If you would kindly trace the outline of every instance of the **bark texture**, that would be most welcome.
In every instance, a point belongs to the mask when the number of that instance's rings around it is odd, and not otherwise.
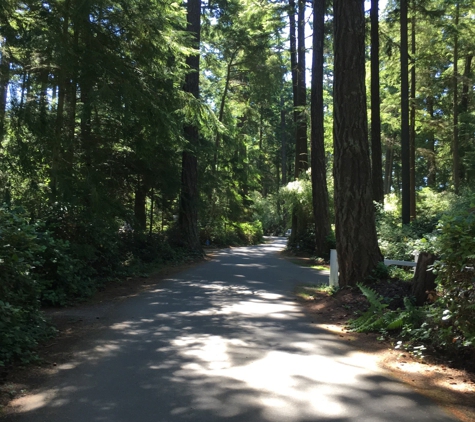
[[[371,7],[370,15],[371,25],[371,153],[372,171],[373,199],[382,204],[384,200],[383,178],[382,171],[382,156],[381,133],[380,100],[379,52],[379,0],[371,0]]]
[[[297,57],[298,61],[297,66],[297,90],[298,88],[297,105],[298,109],[297,116],[296,147],[295,178],[299,178],[300,174],[308,169],[307,121],[305,109],[307,105],[306,74],[306,65],[305,56],[306,52],[305,45],[305,0],[298,0],[298,52]]]
[[[202,253],[202,250],[199,239],[198,220],[198,200],[199,196],[198,187],[198,164],[196,154],[196,149],[199,143],[199,132],[197,127],[193,125],[188,125],[184,127],[184,134],[188,144],[188,148],[183,151],[182,158],[182,166],[181,183],[180,204],[178,226],[179,226],[181,242],[185,247],[197,253]],[[200,58],[199,54],[201,1],[199,0],[188,0],[187,5],[187,20],[188,24],[187,29],[193,36],[193,46],[197,49],[197,54],[188,57],[187,61],[190,71],[186,76],[184,90],[192,94],[195,98],[199,98],[199,66]]]
[[[457,33],[458,29],[460,8],[459,2],[456,3],[455,26],[454,44],[453,71],[453,132],[452,149],[453,161],[452,163],[453,171],[452,175],[453,181],[454,192],[458,195],[460,187],[460,162],[459,139],[459,126],[458,81],[459,76],[458,73],[458,64],[459,56],[458,52],[459,48],[459,42]]]
[[[295,125],[297,121],[297,113],[296,109],[298,105],[298,95],[299,93],[298,89],[297,64],[297,42],[296,21],[295,17],[296,11],[296,7],[295,0],[289,0],[289,33],[290,53],[291,71],[292,81],[294,113],[293,112],[294,122]]]
[[[371,168],[370,163],[366,106],[365,73],[365,21],[363,0],[334,0],[335,55],[334,88],[334,156],[336,237],[340,275],[340,286],[353,285],[365,279],[383,258],[379,249],[376,235],[374,206],[372,200]]]
[[[7,90],[9,82],[9,75],[10,65],[9,60],[7,56],[6,40],[0,37],[0,145],[1,147],[4,137],[5,131],[5,119],[7,100]]]
[[[409,148],[410,162],[410,220],[413,221],[416,217],[416,174],[415,170],[416,164],[415,157],[416,145],[416,64],[415,60],[416,54],[416,29],[415,6],[414,0],[412,2],[411,33],[411,54],[412,58],[411,63],[411,71],[410,106],[410,144]]]
[[[436,258],[434,255],[424,252],[419,255],[415,274],[411,288],[411,294],[415,297],[417,306],[422,306],[428,299],[430,292],[436,290],[436,282],[435,284],[436,275],[432,271],[428,270],[429,266],[434,264]]]
[[[312,191],[313,209],[315,225],[316,255],[322,257],[329,257],[328,238],[330,231],[330,227],[328,203],[328,194],[326,176],[326,165],[324,143],[323,77],[324,57],[324,30],[325,0],[314,0],[313,51],[311,98],[311,169]]]
[[[401,176],[402,188],[402,224],[410,224],[410,177],[409,124],[409,90],[408,67],[408,7],[407,0],[401,0],[400,5],[400,23],[401,45],[401,123]]]

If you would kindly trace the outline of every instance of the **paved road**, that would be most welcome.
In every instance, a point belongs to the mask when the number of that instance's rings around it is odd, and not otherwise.
[[[101,332],[99,337],[86,340],[72,363],[62,366],[43,391],[26,401],[27,406],[8,420],[16,422],[205,422],[224,421],[257,422],[354,421],[370,422],[383,421],[449,421],[453,420],[428,400],[417,395],[376,368],[370,355],[364,358],[335,335],[316,328],[293,300],[291,292],[297,282],[327,281],[328,277],[310,269],[296,266],[280,258],[276,252],[284,247],[285,239],[275,237],[271,244],[220,251],[214,260],[159,284],[153,289],[123,303],[109,313],[110,328]]]

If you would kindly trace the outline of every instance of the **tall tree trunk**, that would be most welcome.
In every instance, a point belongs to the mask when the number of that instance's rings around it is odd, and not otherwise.
[[[396,163],[394,166],[394,174],[396,182],[395,184],[395,188],[396,196],[400,199],[401,199],[402,193],[402,183],[401,178],[402,180],[401,173],[401,166]],[[400,157],[396,157],[399,158],[400,160]]]
[[[452,144],[453,166],[453,184],[455,193],[458,194],[460,187],[460,162],[459,139],[459,133],[458,100],[458,48],[458,30],[460,6],[458,2],[456,3],[455,18],[454,52],[453,81],[453,137]]]
[[[286,129],[286,114],[284,108],[284,100],[281,96],[280,103],[281,111],[280,115],[281,121],[281,154],[282,166],[281,164],[282,170],[282,186],[285,186],[287,183],[287,152]]]
[[[307,124],[305,108],[307,104],[306,83],[306,62],[305,58],[306,54],[305,41],[305,0],[298,0],[298,58],[297,69],[298,109],[296,143],[295,179],[296,178],[300,177],[301,173],[306,171],[308,168],[308,156],[307,133]]]
[[[469,94],[471,83],[471,66],[473,55],[468,53],[465,58],[464,70],[462,80],[462,89],[460,105],[460,121],[461,125],[460,130],[460,138],[462,143],[465,148],[470,145],[470,141],[471,133],[470,133],[468,108],[469,102]],[[465,171],[465,166],[462,166],[461,171],[461,176],[465,179],[466,184],[469,182],[468,178],[469,172]]]
[[[416,132],[415,128],[416,120],[416,105],[415,101],[416,93],[416,64],[415,60],[416,48],[416,39],[415,35],[416,31],[415,2],[416,1],[412,0],[411,32],[411,56],[412,54],[411,72],[410,107],[410,144],[409,148],[410,156],[410,221],[414,220],[416,217],[416,199],[415,176],[415,146]]]
[[[199,198],[198,183],[198,172],[197,149],[199,145],[199,134],[198,127],[194,125],[185,125],[184,130],[185,139],[189,143],[182,155],[182,167],[181,182],[180,203],[178,223],[182,244],[191,251],[202,254],[202,250],[199,239],[198,220],[198,202]],[[196,54],[190,55],[187,59],[187,64],[190,70],[185,79],[185,84],[184,88],[185,92],[191,93],[195,98],[199,98],[199,71],[200,57],[199,52],[201,23],[200,25],[201,9],[201,0],[188,0],[187,5],[187,31],[193,36],[193,46],[196,50]]]
[[[48,133],[47,113],[48,103],[48,97],[47,93],[48,87],[49,65],[46,61],[41,61],[41,68],[39,71],[40,93],[39,96],[39,121],[40,125],[39,130],[40,135],[46,137]]]
[[[324,32],[325,0],[314,0],[313,23],[313,52],[312,71],[311,94],[311,170],[312,190],[313,210],[315,225],[316,255],[322,257],[329,257],[328,238],[331,230],[330,226],[328,200],[328,195],[326,175],[326,166],[324,142],[324,114],[323,91],[324,47]]]
[[[145,231],[146,227],[146,222],[147,218],[146,213],[146,200],[148,189],[143,181],[139,180],[136,187],[135,191],[134,204],[134,216],[136,224],[137,229],[141,231]]]
[[[6,117],[7,95],[9,82],[10,72],[10,64],[9,59],[7,54],[7,50],[6,39],[0,36],[0,148],[2,145],[6,130],[6,122],[5,115]]]
[[[383,258],[379,249],[376,232],[371,177],[371,169],[368,138],[365,79],[365,25],[364,0],[334,0],[334,162],[336,237],[340,277],[340,286],[354,285],[368,277],[375,267]]]
[[[297,57],[297,46],[296,23],[295,17],[296,13],[296,7],[295,0],[289,0],[289,29],[290,51],[291,72],[292,80],[292,88],[293,96],[294,114],[293,112],[294,120],[294,131],[297,124],[297,119],[298,115],[297,111],[299,90],[298,89],[298,80]]]
[[[60,155],[64,132],[63,128],[64,124],[64,114],[66,94],[66,66],[67,68],[66,56],[68,48],[69,14],[69,9],[70,1],[67,0],[64,5],[65,9],[63,13],[63,22],[61,38],[61,44],[60,61],[57,76],[57,103],[55,127],[53,151],[52,152],[51,181],[51,185],[53,186],[52,193],[54,198],[56,197],[58,181],[58,174],[61,161],[62,161]],[[70,170],[72,162],[65,166]]]
[[[462,96],[460,106],[460,114],[468,112],[469,95],[469,91],[471,86],[470,75],[471,77],[471,66],[473,58],[473,54],[469,54],[465,56],[465,61],[463,77]]]
[[[392,142],[388,141],[386,143],[385,165],[384,186],[384,193],[387,195],[391,193],[392,179],[393,168],[394,156],[394,148]]]
[[[436,163],[435,138],[434,130],[431,126],[430,132],[428,136],[428,166],[427,170],[428,174],[427,179],[427,183],[429,187],[434,188],[436,187],[436,172],[437,174]],[[430,96],[427,99],[427,108],[432,126],[434,121],[434,97]]]
[[[297,48],[297,64],[296,81],[297,79],[296,95],[294,102],[296,108],[294,114],[296,126],[295,152],[294,171],[294,178],[298,179],[308,168],[307,133],[307,124],[305,112],[306,102],[306,76],[305,55],[306,51],[305,46],[305,0],[298,0],[298,14],[297,29],[298,33]],[[304,235],[307,229],[307,221],[303,218],[303,214],[294,208],[292,215],[292,232],[290,240],[292,242]]]
[[[150,198],[151,200],[150,206],[149,223],[149,235],[151,236],[153,232],[154,214],[154,204],[155,206],[154,199],[154,190],[152,187],[151,192]]]
[[[384,195],[382,169],[381,123],[380,108],[380,87],[379,64],[379,0],[371,0],[371,7],[370,15],[371,25],[371,144],[373,199],[380,204],[384,203]]]
[[[401,64],[401,156],[402,172],[401,176],[402,182],[402,224],[410,224],[410,142],[409,123],[409,92],[408,69],[408,7],[407,0],[401,0],[400,5],[400,24],[401,46],[400,56]]]
[[[225,85],[221,99],[218,120],[222,123],[224,119],[225,103],[226,105],[227,96],[229,89],[231,74],[231,70],[234,65],[234,59],[238,51],[232,53],[230,60],[227,66]],[[215,150],[213,160],[213,172],[216,172],[218,167],[218,154],[220,146],[221,140],[221,135],[219,132],[216,136],[215,145]]]

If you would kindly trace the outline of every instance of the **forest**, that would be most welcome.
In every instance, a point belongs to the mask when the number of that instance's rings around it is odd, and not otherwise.
[[[468,0],[390,0],[382,4],[361,0],[217,0],[176,2],[172,0],[2,0],[0,7],[0,347],[0,368],[14,361],[31,362],[38,342],[53,332],[41,312],[41,306],[67,306],[90,297],[101,285],[160,266],[202,257],[205,247],[253,244],[262,241],[262,235],[282,235],[291,228],[287,249],[327,260],[331,247],[338,250],[341,289],[377,279],[412,278],[404,269],[384,267],[383,258],[413,260],[414,253],[423,254],[435,279],[418,304],[408,299],[404,310],[388,311],[380,304],[379,310],[386,322],[377,329],[396,330],[414,341],[432,341],[437,347],[473,354],[475,343],[475,279],[473,275],[475,260],[475,115],[473,74],[475,2]]]

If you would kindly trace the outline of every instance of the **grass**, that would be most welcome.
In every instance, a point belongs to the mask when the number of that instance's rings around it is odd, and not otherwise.
[[[325,293],[331,295],[335,293],[337,289],[335,287],[324,284],[314,284],[310,285],[300,285],[296,287],[295,292],[296,296],[302,299],[307,300],[313,300],[315,296],[319,293]]]

